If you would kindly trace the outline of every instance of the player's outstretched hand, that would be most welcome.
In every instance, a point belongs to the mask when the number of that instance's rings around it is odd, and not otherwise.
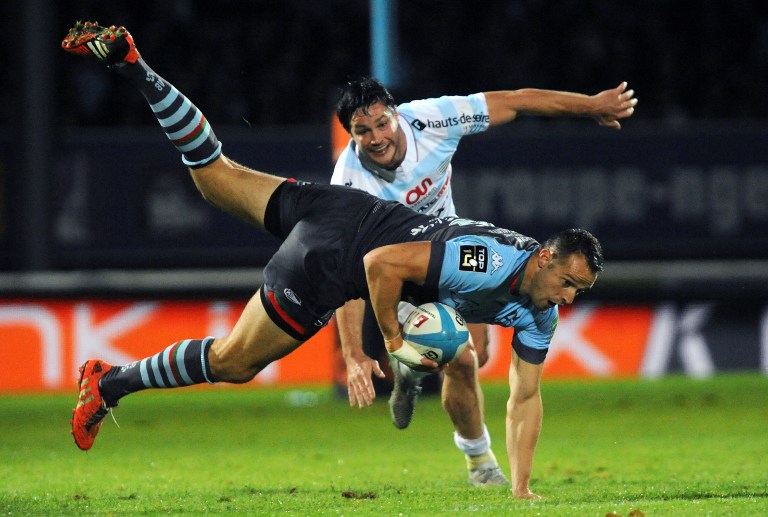
[[[347,359],[347,387],[350,406],[354,407],[356,405],[361,408],[372,404],[375,398],[376,393],[370,376],[373,374],[381,378],[385,378],[385,374],[380,367],[378,361],[374,360],[367,356],[355,359]]]
[[[620,119],[628,118],[633,115],[638,99],[634,97],[634,90],[627,89],[628,85],[627,82],[623,82],[615,88],[603,91],[593,96],[596,103],[595,113],[594,117],[597,121],[599,125],[617,129],[621,129]]]

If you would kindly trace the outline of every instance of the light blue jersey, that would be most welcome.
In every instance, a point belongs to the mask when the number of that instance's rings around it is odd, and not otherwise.
[[[485,223],[456,218],[436,218],[411,229],[412,238],[432,241],[432,250],[427,278],[424,286],[403,288],[407,300],[416,305],[435,300],[455,308],[468,322],[496,324],[516,330],[512,344],[520,357],[535,364],[543,361],[558,322],[558,306],[543,310],[536,309],[527,295],[521,295],[519,291],[527,262],[540,247],[538,242],[521,234]]]
[[[456,215],[450,183],[452,171],[451,160],[463,136],[484,131],[489,127],[489,116],[484,94],[478,93],[467,96],[446,96],[434,99],[418,100],[402,104],[398,107],[399,123],[406,136],[406,154],[403,162],[395,171],[395,180],[389,182],[365,167],[358,156],[360,151],[352,139],[341,154],[334,169],[331,184],[343,185],[366,191],[381,199],[397,201],[418,212],[444,217]]]
[[[543,312],[535,308],[528,297],[520,295],[518,291],[524,268],[533,251],[520,249],[513,244],[502,243],[492,237],[469,235],[452,239],[444,243],[444,252],[438,287],[439,301],[456,309],[467,321],[491,323],[515,329],[515,337],[525,346],[540,350],[548,348],[558,320],[558,310],[556,306]]]

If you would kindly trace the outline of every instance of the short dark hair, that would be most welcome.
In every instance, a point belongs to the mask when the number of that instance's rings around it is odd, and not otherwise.
[[[346,86],[340,90],[340,94],[336,106],[336,114],[339,121],[348,132],[351,132],[351,118],[359,109],[368,114],[368,108],[373,104],[379,102],[393,110],[397,108],[393,97],[383,84],[375,78],[365,76],[358,79],[348,82]]]
[[[554,254],[566,257],[576,253],[583,254],[592,273],[597,273],[603,271],[604,265],[604,261],[602,247],[598,239],[586,230],[577,228],[562,231],[550,237],[542,246],[550,250]]]

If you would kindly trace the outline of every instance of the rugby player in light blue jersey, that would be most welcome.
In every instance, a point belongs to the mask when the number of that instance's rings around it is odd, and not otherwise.
[[[591,96],[568,92],[533,89],[499,91],[417,100],[398,105],[384,86],[374,78],[365,77],[348,83],[342,90],[336,108],[338,120],[352,137],[337,161],[330,183],[360,189],[383,199],[397,201],[418,212],[443,217],[456,215],[451,189],[452,159],[462,138],[514,120],[519,115],[592,117],[602,126],[620,130],[620,120],[633,114],[637,99],[625,83]],[[477,381],[477,369],[487,363],[489,334],[486,324],[469,324],[476,357],[466,362],[458,361],[446,367],[442,390],[443,404],[455,427],[454,442],[466,455],[470,483],[478,486],[507,484],[490,447],[490,435],[482,419],[483,405],[482,391]],[[341,344],[347,368],[347,388],[351,405],[370,398],[376,387],[370,375],[384,376],[377,361],[384,347],[375,324],[367,320],[373,315],[362,300],[352,300],[336,312]],[[415,373],[399,363],[393,363],[394,385],[389,402],[393,423],[400,429],[407,428],[413,416],[423,374]],[[400,307],[400,322],[404,320],[414,307],[404,302]]]

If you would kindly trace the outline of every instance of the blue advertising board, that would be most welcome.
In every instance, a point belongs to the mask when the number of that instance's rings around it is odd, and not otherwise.
[[[768,128],[697,128],[681,131],[636,125],[617,132],[584,123],[577,126],[512,125],[463,139],[454,160],[453,192],[460,215],[507,227],[542,240],[561,228],[577,226],[589,229],[601,239],[608,260],[768,258]],[[266,262],[279,243],[209,205],[200,197],[176,153],[155,127],[138,131],[95,132],[60,142],[51,181],[51,217],[52,262],[55,267],[121,267],[260,266]],[[328,182],[332,168],[327,129],[319,127],[296,131],[217,131],[228,155],[257,169],[313,181]]]

